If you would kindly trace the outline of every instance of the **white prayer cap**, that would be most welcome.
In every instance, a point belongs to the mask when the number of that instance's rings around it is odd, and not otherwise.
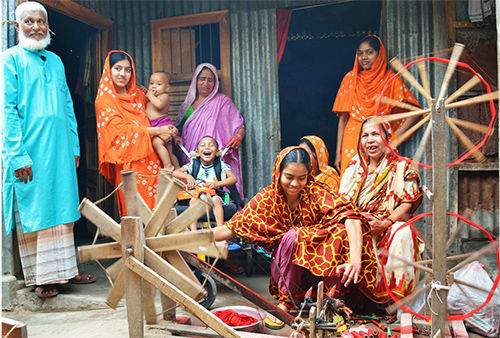
[[[22,3],[16,7],[15,13],[16,21],[19,25],[20,24],[24,12],[28,10],[29,11],[42,11],[45,15],[46,20],[48,21],[48,17],[47,12],[44,6],[37,2],[33,1],[28,1]]]

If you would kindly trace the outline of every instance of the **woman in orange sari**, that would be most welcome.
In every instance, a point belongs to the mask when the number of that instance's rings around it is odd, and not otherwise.
[[[382,136],[389,142],[391,138],[390,127],[379,124],[376,118],[372,117],[363,122],[359,139],[358,153],[350,162],[342,177],[339,193],[344,194],[355,203],[358,208],[367,219],[371,229],[371,236],[373,240],[373,248],[377,254],[377,270],[375,288],[370,290],[361,289],[364,294],[373,301],[379,303],[384,303],[390,300],[383,278],[381,266],[383,263],[387,282],[392,293],[399,298],[409,295],[414,289],[418,280],[418,271],[411,264],[406,266],[396,257],[402,257],[405,261],[414,262],[421,260],[424,247],[419,231],[413,224],[403,226],[404,222],[410,218],[415,210],[421,203],[422,197],[419,174],[408,161],[396,157],[387,147],[383,141]]]
[[[102,76],[100,81],[95,105],[97,129],[99,156],[99,169],[102,175],[114,186],[118,186],[121,182],[121,170],[131,169],[135,171],[137,182],[137,190],[150,208],[154,207],[159,170],[161,166],[160,161],[152,146],[151,137],[158,136],[166,141],[170,139],[172,132],[166,127],[151,127],[145,112],[147,99],[142,91],[136,84],[136,73],[132,57],[123,51],[110,51],[105,61]],[[118,205],[121,216],[127,215],[124,195],[122,191],[118,189]]]
[[[367,118],[376,114],[377,95],[381,93],[384,86],[394,74],[391,70],[387,69],[387,61],[385,48],[380,38],[374,35],[369,35],[362,40],[357,50],[353,69],[345,75],[339,89],[332,109],[339,117],[335,166],[343,174],[350,160],[356,155],[356,151],[361,123]],[[400,102],[407,102],[418,106],[417,100],[399,77],[391,82],[384,92],[384,96]],[[396,112],[393,106],[381,103],[379,109],[381,116]],[[391,124],[392,129],[396,130],[401,125],[401,121],[397,121]]]
[[[317,181],[325,183],[337,191],[340,181],[340,177],[335,169],[328,165],[329,159],[329,153],[323,140],[317,136],[309,135],[311,136],[304,136],[300,141],[298,145],[307,151],[311,159],[311,170]]]

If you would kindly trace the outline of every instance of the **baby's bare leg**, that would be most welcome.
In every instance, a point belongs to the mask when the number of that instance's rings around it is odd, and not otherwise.
[[[167,149],[169,154],[171,165],[173,165],[174,169],[178,169],[180,166],[178,160],[173,151],[172,141],[170,141],[166,143],[165,146]]]
[[[213,211],[215,218],[217,227],[218,226],[222,226],[224,222],[224,214],[223,210],[222,199],[217,195],[216,195],[212,197],[212,201],[214,204]]]
[[[196,231],[197,229],[197,221],[193,222],[190,226],[190,230],[192,231]],[[189,206],[195,205],[195,204],[199,202],[198,199],[193,197],[193,198],[190,199]]]
[[[155,150],[163,164],[163,168],[171,170],[175,169],[174,168],[170,160],[170,155],[168,150],[163,140],[159,137],[155,136],[152,140],[152,143]]]

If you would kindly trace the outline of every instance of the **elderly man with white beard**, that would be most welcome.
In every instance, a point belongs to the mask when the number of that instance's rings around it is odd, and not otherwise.
[[[2,54],[1,65],[3,84],[2,96],[4,101],[2,108],[3,128],[3,220],[8,235],[14,228],[17,233],[19,250],[26,286],[33,286],[37,296],[43,298],[58,295],[57,285],[65,283],[87,283],[95,281],[95,276],[78,273],[73,236],[73,222],[79,219],[78,205],[79,201],[76,169],[79,164],[80,150],[72,99],[66,82],[64,66],[60,58],[52,52],[45,50],[50,41],[46,9],[38,2],[25,2],[16,7],[16,27],[19,43]]]

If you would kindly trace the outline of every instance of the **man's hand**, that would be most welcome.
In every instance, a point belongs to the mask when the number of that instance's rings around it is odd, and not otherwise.
[[[80,157],[79,156],[75,156],[75,164],[76,168],[79,168],[79,163]]]
[[[19,179],[20,181],[25,183],[25,185],[28,181],[32,181],[33,177],[32,167],[31,166],[28,166],[15,170],[14,175],[15,173],[15,177]]]
[[[226,146],[228,148],[232,148],[236,150],[238,149],[242,141],[242,140],[241,136],[237,135],[232,135],[229,140]]]

